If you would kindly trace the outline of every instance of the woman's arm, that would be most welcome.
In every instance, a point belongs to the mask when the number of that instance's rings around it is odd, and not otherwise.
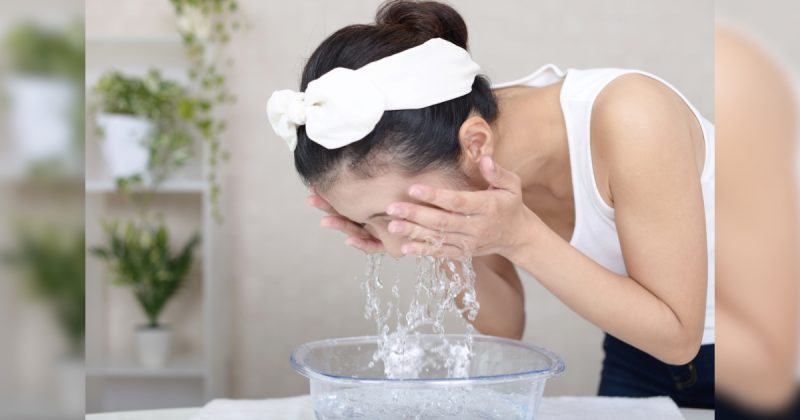
[[[700,178],[692,135],[700,126],[675,93],[653,79],[636,75],[623,77],[611,83],[598,97],[592,117],[592,143],[594,156],[604,160],[607,176],[598,177],[601,191],[608,191],[615,209],[616,223],[628,277],[614,274],[582,254],[549,229],[536,229],[529,236],[531,240],[515,251],[512,260],[526,268],[547,288],[574,310],[609,333],[667,363],[685,364],[697,354],[703,331],[707,281],[707,252],[705,220]]]
[[[411,186],[408,194],[425,203],[433,204],[437,209],[411,203],[393,203],[386,212],[398,219],[392,222],[400,235],[420,238],[440,231],[445,245],[437,248],[415,240],[402,245],[405,253],[440,255],[464,253],[474,255],[499,254],[525,269],[574,311],[604,330],[667,363],[684,364],[696,355],[703,333],[707,280],[707,252],[704,208],[692,130],[698,128],[697,122],[674,92],[652,79],[624,76],[625,80],[615,81],[601,95],[592,120],[593,147],[607,168],[607,187],[616,210],[617,226],[629,276],[622,276],[609,271],[580,252],[551,230],[523,204],[519,177],[483,156],[479,169],[491,187],[483,191],[451,191],[420,185]]]
[[[484,334],[517,339],[521,339],[525,325],[524,292],[522,284],[513,265],[504,257],[495,254],[473,258],[473,265],[476,275],[476,293],[480,308],[473,324],[477,330]]]

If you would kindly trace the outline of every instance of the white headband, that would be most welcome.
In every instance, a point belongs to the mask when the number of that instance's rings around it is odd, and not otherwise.
[[[328,149],[340,148],[363,138],[371,132],[385,111],[423,108],[462,96],[470,92],[475,77],[481,70],[466,50],[440,38],[434,38],[420,45],[370,63],[356,70],[337,67],[309,83],[304,93],[287,90],[275,91],[268,100],[267,114],[274,131],[287,142],[293,152],[297,142],[297,126],[305,124],[307,134],[310,139]]]

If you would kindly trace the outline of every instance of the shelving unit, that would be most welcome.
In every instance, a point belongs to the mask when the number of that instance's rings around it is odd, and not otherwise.
[[[131,357],[119,358],[100,361],[95,361],[92,366],[87,367],[86,376],[111,378],[115,377],[126,378],[201,378],[205,376],[205,371],[202,359],[195,356],[189,355],[190,356],[177,357],[173,358],[168,365],[160,368],[154,368],[150,369],[141,367],[135,359]]]
[[[205,187],[204,181],[193,179],[172,179],[167,181],[159,187],[159,193],[174,193],[197,194],[202,194]],[[105,179],[91,180],[87,179],[85,185],[85,192],[91,194],[116,194],[116,186],[113,180]]]
[[[199,231],[203,242],[196,255],[195,268],[186,285],[168,305],[163,316],[164,322],[173,329],[173,355],[164,367],[156,369],[143,368],[136,360],[134,336],[136,325],[144,323],[144,317],[131,295],[130,290],[111,285],[105,263],[87,255],[87,349],[86,386],[87,412],[165,408],[204,404],[210,398],[227,396],[227,316],[224,268],[217,263],[214,237],[220,228],[212,218],[204,167],[206,152],[202,147],[188,167],[164,182],[154,196],[152,208],[163,215],[175,243],[182,243],[194,232]],[[142,35],[124,36],[87,36],[86,82],[88,99],[91,88],[101,75],[110,70],[117,70],[126,74],[143,75],[151,66],[160,69],[165,78],[187,82],[183,47],[179,35]],[[114,180],[106,174],[98,141],[93,134],[91,109],[87,107],[86,170],[85,188],[87,245],[91,247],[102,242],[105,236],[100,223],[104,220],[131,216],[131,210],[116,189]]]

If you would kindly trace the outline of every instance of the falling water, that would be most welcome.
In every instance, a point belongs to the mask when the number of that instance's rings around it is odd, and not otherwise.
[[[475,291],[475,274],[470,257],[459,260],[423,256],[417,257],[412,301],[405,313],[401,310],[399,300],[400,295],[397,281],[391,286],[391,293],[394,299],[383,303],[378,292],[385,287],[381,274],[382,254],[372,254],[367,257],[367,266],[363,285],[366,295],[364,318],[374,319],[377,327],[377,349],[370,367],[380,360],[383,364],[385,375],[389,378],[416,378],[425,370],[446,368],[448,377],[468,377],[469,365],[472,354],[472,341],[473,327],[470,323],[475,320],[479,307]],[[455,313],[467,321],[465,341],[457,343],[448,341],[445,337],[444,318],[449,313]],[[428,327],[442,336],[441,345],[433,348],[423,348],[415,338],[420,334],[423,327]],[[395,320],[395,330],[390,329],[390,320]]]

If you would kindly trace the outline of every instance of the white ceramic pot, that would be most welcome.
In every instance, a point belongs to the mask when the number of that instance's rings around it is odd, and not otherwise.
[[[142,117],[127,115],[102,113],[97,116],[97,123],[102,131],[102,151],[109,174],[114,178],[121,178],[140,174],[146,178],[149,159],[147,144],[154,128],[153,123]]]
[[[139,360],[142,366],[149,368],[156,368],[163,367],[169,357],[172,332],[170,328],[162,326],[160,327],[141,327],[137,329],[136,334],[137,348]]]
[[[76,106],[76,86],[65,80],[55,78],[18,76],[8,79],[4,85],[10,101],[9,124],[16,154],[21,164],[26,168],[39,161],[54,159],[67,159],[76,155],[73,145],[73,138],[76,132],[73,114]]]

